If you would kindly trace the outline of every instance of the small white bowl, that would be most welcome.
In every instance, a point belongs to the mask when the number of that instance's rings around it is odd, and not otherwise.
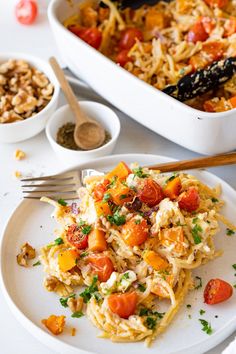
[[[81,101],[80,104],[81,108],[92,118],[100,122],[103,127],[109,132],[111,136],[111,140],[104,145],[96,149],[85,151],[68,149],[63,147],[56,142],[57,133],[60,127],[69,122],[75,123],[75,119],[73,114],[70,109],[69,105],[65,105],[58,109],[52,116],[49,120],[46,126],[46,134],[49,141],[53,149],[58,156],[65,164],[69,165],[76,164],[90,160],[99,157],[105,156],[111,154],[116,144],[120,131],[120,122],[118,116],[108,107],[100,103],[89,101]]]
[[[22,53],[17,53],[12,52],[7,53],[0,53],[0,64],[10,59],[21,59],[26,61],[34,67],[38,69],[46,75],[51,83],[54,85],[54,92],[52,98],[47,105],[47,106],[34,116],[21,121],[9,123],[0,124],[0,142],[5,143],[14,143],[25,140],[34,136],[41,132],[45,128],[48,118],[53,114],[57,107],[58,99],[60,88],[57,80],[52,70],[47,62],[40,59],[36,57]]]

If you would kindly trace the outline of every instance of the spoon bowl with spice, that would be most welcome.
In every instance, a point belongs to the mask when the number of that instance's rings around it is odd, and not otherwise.
[[[76,143],[74,139],[74,132],[76,124],[75,117],[69,105],[62,106],[52,115],[47,124],[46,129],[46,134],[51,146],[61,161],[67,166],[71,166],[77,163],[104,156],[111,154],[115,147],[120,131],[120,122],[118,117],[114,111],[108,107],[100,103],[89,101],[80,101],[81,109],[89,116],[93,118],[104,127],[105,133],[105,139],[102,145],[98,148],[90,150],[82,150]]]

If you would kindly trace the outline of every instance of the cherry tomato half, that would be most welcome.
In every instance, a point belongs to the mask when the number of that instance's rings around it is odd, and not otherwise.
[[[132,58],[128,56],[129,50],[130,49],[125,49],[123,50],[122,50],[117,54],[116,59],[116,63],[120,65],[122,67],[124,67],[126,63],[131,62],[132,60]]]
[[[216,304],[225,301],[231,297],[233,293],[233,289],[231,285],[225,281],[220,279],[211,279],[207,284],[204,291],[204,302],[210,305]]]
[[[20,0],[17,4],[15,8],[15,14],[17,19],[21,24],[28,25],[32,24],[35,20],[37,16],[38,10],[38,8],[36,2],[32,0]]]
[[[150,207],[152,207],[160,203],[161,200],[164,199],[164,194],[160,185],[151,179],[149,178],[147,178],[147,180],[146,178],[142,187],[143,188],[138,191],[137,195],[142,202],[147,204]]]
[[[223,8],[228,4],[229,0],[204,0],[206,4],[207,4],[211,7],[214,7]]]
[[[87,28],[75,25],[71,25],[73,26],[68,27],[69,30],[80,38],[88,44],[96,49],[98,49],[100,46],[102,39],[102,33],[95,27]]]
[[[80,250],[84,249],[88,247],[88,235],[83,234],[80,227],[76,224],[72,224],[74,225],[70,225],[66,233],[66,237],[68,242],[75,247]]]
[[[95,274],[97,275],[100,282],[106,282],[110,277],[110,276],[114,270],[114,267],[112,262],[110,258],[106,256],[100,255],[95,255],[93,256],[89,256],[88,259],[89,263],[91,266]]]
[[[131,49],[135,43],[137,39],[141,41],[143,40],[143,35],[141,31],[139,29],[135,28],[127,28],[122,32],[121,37],[119,44],[119,48],[122,49]]]
[[[181,194],[180,193],[179,200],[179,207],[189,212],[193,212],[194,211],[199,207],[200,203],[200,199],[198,191],[193,187],[190,187],[189,189]]]
[[[196,22],[190,29],[187,35],[187,38],[188,42],[192,42],[195,43],[199,41],[205,41],[209,36],[205,29],[203,24],[201,20],[197,22]]]
[[[137,304],[138,297],[135,291],[133,291],[133,292],[121,294],[113,294],[108,297],[108,305],[111,311],[121,317],[126,319],[130,316],[134,314]]]

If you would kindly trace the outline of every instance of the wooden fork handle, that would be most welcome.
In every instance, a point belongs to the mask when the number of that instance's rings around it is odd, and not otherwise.
[[[149,169],[158,170],[162,172],[180,171],[181,170],[196,169],[200,168],[213,167],[226,165],[235,164],[236,162],[236,153],[229,153],[225,154],[222,154],[213,156],[203,157],[198,158],[189,160],[177,161],[170,162],[151,166],[148,166]]]

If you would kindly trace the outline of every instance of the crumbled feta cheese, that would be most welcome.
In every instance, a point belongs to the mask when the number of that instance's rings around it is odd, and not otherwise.
[[[100,284],[101,287],[101,291],[106,295],[109,293],[117,291],[125,292],[131,285],[133,282],[137,280],[137,277],[134,271],[129,270],[123,273],[113,272],[110,277],[107,281]]]

